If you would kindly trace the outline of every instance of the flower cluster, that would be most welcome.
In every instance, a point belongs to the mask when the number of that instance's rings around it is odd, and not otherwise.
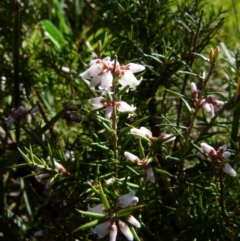
[[[92,110],[96,110],[100,109],[105,108],[105,118],[110,119],[115,106],[119,112],[127,112],[133,114],[136,108],[136,107],[130,105],[123,101],[117,101],[116,96],[112,99],[109,94],[114,94],[117,84],[120,84],[122,88],[128,87],[132,90],[136,90],[136,86],[138,86],[140,82],[133,74],[142,71],[146,68],[139,64],[130,63],[126,65],[120,65],[118,61],[116,60],[111,61],[109,57],[102,59],[95,59],[90,62],[90,66],[87,70],[80,74],[80,76],[83,80],[90,79],[90,87],[98,87],[97,91],[101,93],[101,95],[106,95],[106,97],[98,97],[92,98],[88,101],[92,104]],[[114,81],[117,80],[117,83]]]
[[[217,151],[211,146],[205,143],[201,143],[201,147],[205,155],[211,159],[217,165],[221,168],[222,168],[223,172],[227,173],[229,175],[234,177],[237,175],[235,170],[227,163],[222,163],[222,160],[226,158],[230,157],[231,153],[227,151],[227,145],[220,146],[217,150]],[[201,159],[205,159],[205,157],[200,153],[198,153],[198,155]]]
[[[208,95],[208,96],[200,101],[200,105],[209,115],[212,119],[215,115],[216,111],[218,111],[224,104],[224,102],[223,101],[217,100],[215,95]],[[198,100],[198,94],[199,90],[197,88],[196,84],[192,82],[191,85],[191,92],[195,102],[199,101]]]
[[[141,65],[133,63],[130,63],[126,65],[120,65],[118,61],[115,60],[111,61],[109,57],[107,57],[103,59],[96,58],[98,59],[95,59],[90,62],[90,66],[87,70],[80,74],[80,76],[83,80],[90,79],[90,87],[94,87],[98,86],[99,91],[103,94],[105,94],[109,92],[111,92],[111,86],[112,88],[114,78],[119,77],[118,83],[123,87],[121,88],[123,88],[128,85],[129,86],[131,90],[135,90],[137,85],[139,85],[140,81],[135,78],[134,73],[137,73],[142,71],[146,68],[145,67]]]
[[[138,198],[135,196],[135,192],[131,190],[130,191],[130,192],[118,198],[116,205],[111,208],[109,209],[111,210],[105,210],[105,208],[103,204],[99,204],[92,208],[88,205],[88,210],[91,212],[95,213],[104,214],[105,216],[105,220],[107,220],[100,224],[99,224],[93,229],[93,233],[98,235],[99,238],[102,238],[109,234],[109,241],[115,241],[117,236],[118,228],[118,226],[120,230],[128,240],[134,240],[133,235],[128,226],[127,222],[128,223],[137,228],[140,228],[141,225],[137,219],[131,215],[127,215],[126,218],[127,223],[124,222],[117,216],[117,212],[121,210],[122,209],[133,206],[138,202]]]
[[[150,166],[148,158],[144,158],[141,160],[136,156],[133,154],[129,152],[124,152],[124,154],[126,158],[127,159],[134,163],[136,163],[142,165],[146,171],[147,175],[149,179],[152,183],[155,183],[155,177],[152,167]]]

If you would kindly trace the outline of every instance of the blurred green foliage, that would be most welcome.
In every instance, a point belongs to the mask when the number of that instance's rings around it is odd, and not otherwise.
[[[127,192],[126,185],[136,188],[140,203],[146,206],[137,213],[143,227],[136,232],[141,240],[239,240],[240,215],[239,211],[240,189],[238,178],[224,176],[224,193],[219,193],[220,187],[219,180],[214,174],[211,163],[207,161],[199,161],[196,155],[200,142],[206,142],[217,148],[224,144],[231,144],[232,160],[231,164],[237,171],[239,167],[239,110],[238,101],[234,101],[239,73],[239,4],[236,0],[211,2],[203,0],[117,0],[42,0],[16,1],[1,0],[0,5],[0,104],[0,171],[1,175],[0,192],[0,240],[35,240],[33,233],[39,230],[45,230],[47,234],[43,240],[98,240],[88,229],[72,233],[78,226],[89,222],[88,218],[80,215],[75,209],[86,210],[89,199],[98,203],[99,197],[93,196],[87,181],[92,180],[102,182],[116,174],[114,167],[118,164],[118,176],[127,178],[120,178],[117,185],[106,187],[105,191],[114,202],[118,196]],[[111,126],[107,119],[96,116],[90,109],[89,100],[97,95],[79,76],[87,67],[93,53],[100,57],[117,55],[120,63],[125,64],[131,62],[140,63],[146,67],[141,84],[136,92],[130,92],[125,100],[137,106],[137,116],[130,119],[120,115],[119,124],[119,160],[114,160],[112,151]],[[139,178],[143,168],[136,167],[126,162],[123,156],[124,151],[138,152],[138,142],[128,134],[131,125],[136,127],[145,126],[152,130],[154,137],[164,132],[175,133],[178,137],[174,145],[160,146],[153,164],[158,181],[153,185]],[[220,56],[211,76],[206,90],[206,94],[214,94],[227,103],[217,117],[210,120],[203,112],[198,115],[187,146],[184,146],[183,133],[188,127],[192,115],[186,103],[192,104],[190,86],[192,81],[202,85],[202,72],[211,69],[207,59],[211,48],[215,48],[219,44],[221,51]],[[37,164],[47,163],[47,156],[59,160],[69,173],[65,176],[53,173],[51,177],[55,180],[51,190],[45,190],[45,182],[35,175],[44,173],[35,166],[27,165],[19,149]],[[27,116],[25,120],[15,125],[7,126],[6,122],[12,108],[24,106],[28,111],[37,106],[38,112]],[[64,154],[69,149],[73,155],[68,159]],[[142,143],[146,154],[150,150],[146,143]],[[222,197],[228,214],[223,214]],[[124,236],[119,236],[117,240],[124,240]]]

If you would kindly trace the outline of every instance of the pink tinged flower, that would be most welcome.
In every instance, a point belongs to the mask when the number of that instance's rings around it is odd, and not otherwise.
[[[160,139],[164,139],[162,140],[167,139],[167,140],[162,143],[168,143],[173,141],[177,138],[174,136],[172,138],[168,138],[172,136],[173,135],[169,134],[164,133],[160,135]]]
[[[124,88],[128,85],[129,85],[131,90],[136,90],[136,85],[137,87],[140,83],[133,74],[130,70],[124,70],[119,80],[120,85],[121,83],[122,88]]]
[[[113,111],[113,107],[111,106],[107,106],[105,112],[105,117],[106,119],[110,119]]]
[[[236,171],[232,168],[230,164],[226,163],[224,163],[222,167],[223,172],[224,172],[229,175],[233,177],[235,177],[237,175]]]
[[[130,214],[127,218],[128,223],[129,223],[135,227],[138,228],[142,227],[141,226],[139,222],[136,218],[131,215]]]
[[[134,112],[136,109],[137,108],[132,105],[131,106],[125,102],[123,101],[119,101],[121,102],[116,102],[117,110],[120,112]]]
[[[131,161],[132,162],[136,163],[140,162],[140,159],[136,156],[129,152],[124,152],[124,154],[126,158],[127,159]]]
[[[208,113],[210,113],[212,108],[211,105],[212,107],[212,105],[206,102],[204,102],[202,107],[203,107],[204,110]]]
[[[89,99],[89,101],[92,105],[92,107],[93,105],[92,110],[95,110],[103,108],[105,104],[106,100],[104,97],[97,97]]]
[[[93,229],[93,233],[98,235],[99,238],[102,238],[106,236],[109,232],[110,231],[109,228],[111,224],[110,221],[105,221],[107,222],[104,222],[98,225]]]
[[[196,99],[198,98],[198,90],[196,85],[193,81],[191,84],[191,92],[195,100]]]
[[[216,152],[214,148],[209,145],[205,143],[202,143],[200,144],[202,149],[206,155],[211,156],[216,156],[217,153]]]
[[[54,163],[55,169],[57,172],[64,172],[67,170],[62,166],[64,165],[62,165],[56,161],[54,159]]]
[[[88,205],[88,211],[95,213],[104,214],[104,209],[105,211],[104,206],[103,204],[99,204],[94,207],[90,207],[90,205]]]
[[[148,138],[150,137],[151,139],[152,135],[152,132],[146,128],[144,127],[139,128],[141,129],[134,128],[133,127],[130,131],[131,134],[137,137]]]
[[[152,167],[148,164],[145,168],[147,173],[148,179],[153,183],[155,183],[155,177]]]
[[[129,193],[121,196],[121,197],[118,198],[118,203],[120,207],[125,208],[129,206],[133,206],[137,204],[135,203],[137,203],[139,199],[135,196],[135,192],[130,189]]]
[[[137,73],[142,71],[145,70],[145,67],[142,65],[134,63],[131,63],[127,64],[127,66],[132,73]]]
[[[90,79],[91,77],[99,75],[103,70],[103,65],[99,63],[94,63],[96,64],[93,64],[85,71],[79,75],[83,80]]]
[[[115,241],[117,236],[117,232],[118,232],[116,224],[115,223],[111,225],[109,235],[109,241]]]
[[[119,227],[121,231],[127,239],[127,240],[132,241],[134,239],[133,236],[133,235],[130,230],[127,224],[119,220]]]

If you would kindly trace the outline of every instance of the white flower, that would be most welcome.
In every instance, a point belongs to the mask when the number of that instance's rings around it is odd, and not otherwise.
[[[146,165],[145,169],[149,180],[153,183],[155,183],[155,176],[152,168],[149,164],[147,165]]]
[[[109,57],[107,57],[103,59],[94,59],[90,62],[90,66],[87,70],[80,74],[80,76],[83,80],[90,79],[90,86],[95,88],[98,84],[99,86],[99,91],[101,91],[103,95],[111,91],[111,89],[113,81],[113,76],[118,76],[120,77],[119,82],[122,86],[123,89],[128,84],[131,90],[135,90],[137,85],[141,82],[137,80],[133,73],[142,72],[145,68],[145,67],[139,64],[130,63],[127,65],[122,65],[122,66],[117,62],[115,60],[111,61]]]
[[[109,241],[115,241],[117,236],[117,232],[118,232],[116,224],[115,223],[111,225],[109,235]]]
[[[136,73],[141,72],[146,69],[145,68],[143,65],[142,65],[134,63],[130,63],[128,64],[127,65],[127,66],[132,73]]]
[[[95,110],[103,108],[106,104],[105,105],[106,101],[106,98],[102,97],[97,97],[89,99],[89,101],[92,105],[92,110]]]
[[[91,78],[95,76],[97,76],[104,71],[103,70],[104,67],[102,63],[99,63],[95,62],[95,63],[91,65],[88,69],[79,75],[83,80],[85,80]]]
[[[224,163],[222,167],[223,172],[224,172],[229,175],[233,177],[235,177],[237,174],[235,170],[229,165],[231,164],[225,163]]]
[[[88,101],[92,104],[92,110],[95,110],[100,109],[104,107],[106,107],[105,112],[105,118],[110,119],[112,114],[114,105],[116,105],[117,110],[120,112],[135,112],[133,111],[137,108],[135,107],[130,105],[123,101],[118,101],[120,102],[114,101],[108,101],[106,98],[102,97],[94,97],[96,98],[92,98]]]
[[[119,80],[120,85],[121,83],[122,88],[126,88],[124,87],[129,86],[131,90],[136,90],[136,85],[137,87],[140,83],[140,81],[138,81],[134,75],[130,70],[127,70],[123,72]]]
[[[102,238],[106,236],[109,232],[110,231],[109,228],[111,224],[111,222],[109,221],[105,221],[107,222],[104,222],[98,225],[93,229],[93,233],[98,235],[99,238]]]
[[[135,195],[135,192],[134,191],[130,189],[129,193],[121,196],[121,197],[118,198],[118,203],[121,208],[125,208],[129,206],[133,206],[136,205],[137,201],[138,203],[138,199]]]
[[[202,149],[207,156],[217,155],[216,154],[216,153],[215,149],[211,146],[205,143],[202,143],[200,144]]]
[[[103,204],[99,204],[94,207],[90,207],[88,204],[88,210],[91,212],[95,213],[104,214],[104,209],[105,211],[104,206]]]
[[[197,99],[198,97],[198,90],[196,85],[193,81],[191,84],[191,92],[194,99]]]
[[[121,231],[127,239],[127,240],[132,241],[133,239],[133,235],[130,230],[127,224],[119,220],[119,227]]]
[[[129,160],[135,163],[141,162],[140,161],[140,159],[136,156],[129,152],[124,152],[125,157]]]
[[[134,112],[136,109],[137,108],[132,105],[131,106],[125,102],[123,101],[121,101],[116,103],[117,109],[119,112]]]
[[[177,138],[174,136],[172,138],[168,138],[172,136],[173,135],[169,134],[164,133],[160,135],[159,138],[160,139],[164,139],[162,140],[167,139],[167,140],[162,143],[168,143],[173,141]]]
[[[152,136],[152,132],[146,128],[144,127],[140,127],[140,129],[134,128],[133,127],[130,131],[131,134],[137,137],[144,138],[151,138]]]
[[[139,222],[136,218],[131,215],[130,214],[127,218],[127,221],[132,225],[137,228],[140,228],[141,226]]]

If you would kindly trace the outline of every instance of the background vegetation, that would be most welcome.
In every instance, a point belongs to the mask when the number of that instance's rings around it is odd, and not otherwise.
[[[90,195],[92,191],[87,182],[93,179],[95,184],[117,175],[114,167],[118,167],[118,183],[108,189],[108,195],[111,200],[128,192],[127,186],[135,190],[144,208],[138,210],[133,214],[141,221],[142,227],[136,232],[140,240],[239,240],[240,215],[239,211],[240,189],[238,176],[234,178],[224,174],[217,175],[211,161],[201,161],[196,154],[200,149],[200,143],[205,142],[217,149],[220,145],[227,144],[232,155],[229,161],[237,172],[239,168],[239,91],[238,87],[239,67],[239,46],[240,32],[238,11],[240,4],[236,0],[224,1],[186,0],[187,1],[167,0],[108,0],[104,1],[92,0],[45,0],[13,1],[1,0],[0,5],[0,83],[0,174],[0,240],[38,240],[32,235],[39,230],[43,230],[47,233],[40,239],[45,240],[98,240],[89,229],[71,232],[91,220],[74,210],[86,210],[89,202],[92,206],[101,202],[99,197]],[[141,84],[135,92],[130,92],[124,100],[137,106],[136,116],[129,119],[120,115],[118,126],[119,144],[119,160],[114,160],[112,152],[112,141],[106,128],[107,122],[90,111],[89,99],[97,96],[79,76],[87,67],[93,53],[100,57],[117,55],[120,63],[125,64],[130,62],[139,63],[146,67]],[[155,171],[156,183],[152,184],[140,176],[141,168],[127,163],[123,154],[126,150],[137,154],[139,147],[136,139],[129,135],[130,125],[137,127],[144,126],[152,130],[154,136],[159,136],[163,132],[172,133],[177,137],[175,142],[158,148],[152,165]],[[201,110],[194,120],[194,125],[187,141],[185,134],[194,115],[188,107],[194,107],[189,84],[194,81],[200,89],[204,84],[203,71],[210,73],[205,95],[213,94],[226,103],[213,119]],[[69,172],[65,176],[56,172],[39,170],[31,161],[42,163],[49,157],[58,160]],[[11,109],[23,106],[30,112],[21,122],[7,126],[7,119],[11,113]],[[215,49],[218,45],[221,50],[216,64],[209,63],[209,55],[211,48]],[[50,189],[44,188],[48,179],[40,179],[38,174],[49,173],[56,180]],[[144,151],[149,151],[149,146],[143,142]],[[25,160],[19,149],[28,157],[29,163]],[[38,111],[30,115],[31,110],[36,107]],[[118,240],[125,240],[124,236],[118,235]],[[70,156],[64,154],[70,151]]]

